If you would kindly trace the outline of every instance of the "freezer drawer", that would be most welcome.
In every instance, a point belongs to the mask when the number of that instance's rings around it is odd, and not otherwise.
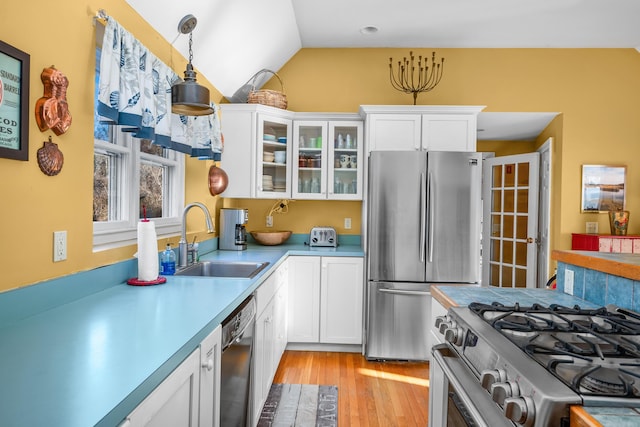
[[[431,307],[430,285],[425,283],[410,283],[368,282],[367,338],[365,355],[368,359],[413,360],[425,361],[429,359],[430,351],[429,323]]]

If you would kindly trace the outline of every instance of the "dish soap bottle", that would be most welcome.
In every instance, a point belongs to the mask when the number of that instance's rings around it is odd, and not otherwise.
[[[161,269],[160,273],[166,275],[174,275],[176,268],[176,259],[175,254],[171,248],[171,244],[167,243],[165,251],[162,252],[161,257]]]

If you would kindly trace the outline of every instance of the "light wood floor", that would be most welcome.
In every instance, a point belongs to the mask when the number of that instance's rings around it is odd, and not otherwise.
[[[427,427],[429,380],[428,363],[406,362],[370,362],[357,353],[310,352],[304,351],[286,351],[281,361],[273,382],[278,383],[336,385],[338,389],[338,427],[380,426],[389,427],[397,426],[408,427],[414,426]]]

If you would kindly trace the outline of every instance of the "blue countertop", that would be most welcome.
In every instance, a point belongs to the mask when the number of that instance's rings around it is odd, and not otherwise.
[[[438,285],[432,287],[432,292],[438,301],[446,306],[449,301],[444,301],[438,296],[437,290],[441,291],[450,302],[458,306],[466,306],[473,302],[489,304],[496,302],[506,305],[513,305],[517,303],[521,306],[530,306],[536,303],[544,305],[558,304],[570,307],[575,305],[579,305],[584,308],[597,308],[599,306],[583,299],[554,290],[540,289],[527,289],[505,288],[486,287],[467,285]]]
[[[119,283],[100,291],[4,325],[0,330],[0,382],[4,391],[0,403],[0,426],[116,426],[172,371],[194,350],[205,337],[270,275],[288,255],[364,256],[360,246],[341,246],[337,248],[309,248],[301,243],[269,247],[251,244],[246,251],[217,251],[201,256],[201,260],[269,261],[270,266],[253,279],[224,279],[200,277],[168,276],[166,284],[140,287]]]

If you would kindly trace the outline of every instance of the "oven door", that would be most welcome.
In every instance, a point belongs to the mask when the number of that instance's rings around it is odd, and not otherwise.
[[[485,427],[511,427],[515,425],[504,416],[502,411],[491,398],[489,394],[482,388],[478,379],[457,355],[447,344],[440,344],[433,347],[430,367],[429,427],[464,427],[468,426]]]

